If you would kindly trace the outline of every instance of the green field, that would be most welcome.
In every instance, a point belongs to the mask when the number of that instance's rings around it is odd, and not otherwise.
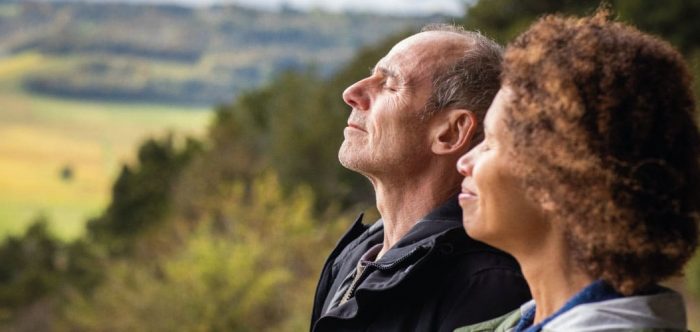
[[[61,99],[29,94],[21,89],[21,79],[39,67],[45,68],[52,65],[51,60],[33,53],[0,59],[0,237],[21,232],[39,215],[45,215],[50,221],[51,228],[60,236],[67,239],[80,235],[87,219],[98,214],[105,206],[109,198],[111,185],[122,163],[132,161],[139,143],[150,136],[162,136],[172,131],[176,137],[203,134],[212,115],[210,109],[148,104],[125,104]],[[72,169],[73,177],[65,180],[61,175],[63,169]]]

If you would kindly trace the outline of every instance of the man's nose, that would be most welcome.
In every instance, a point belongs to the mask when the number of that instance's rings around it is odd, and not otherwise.
[[[354,109],[361,110],[369,110],[370,100],[365,87],[366,79],[364,79],[355,83],[344,90],[343,95],[343,101]]]

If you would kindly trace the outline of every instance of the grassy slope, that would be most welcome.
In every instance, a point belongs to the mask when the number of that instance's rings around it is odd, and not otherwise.
[[[48,217],[54,230],[63,238],[71,238],[80,234],[87,218],[96,215],[107,203],[110,187],[121,163],[132,159],[138,145],[145,138],[155,135],[163,135],[170,130],[177,133],[197,135],[203,133],[212,113],[206,109],[178,107],[162,105],[101,103],[43,97],[28,94],[20,88],[19,79],[38,66],[51,65],[51,59],[46,59],[36,54],[24,54],[16,57],[0,59],[0,236],[21,232],[32,219],[42,213]],[[69,165],[75,173],[72,181],[63,181],[60,176],[61,169]]]

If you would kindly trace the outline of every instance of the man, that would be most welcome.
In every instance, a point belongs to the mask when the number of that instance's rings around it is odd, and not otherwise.
[[[342,165],[367,177],[374,187],[381,220],[369,226],[362,225],[360,216],[326,261],[317,289],[312,317],[311,331],[451,331],[457,327],[486,320],[507,313],[529,299],[529,292],[516,263],[510,256],[467,237],[461,225],[461,212],[456,200],[462,178],[455,169],[456,161],[481,138],[480,121],[499,87],[501,47],[479,34],[443,25],[431,27],[398,43],[373,69],[371,75],[347,88],[342,97],[352,108],[338,157]]]

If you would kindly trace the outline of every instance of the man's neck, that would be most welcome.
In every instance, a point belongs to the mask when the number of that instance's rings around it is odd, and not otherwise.
[[[379,258],[396,244],[400,239],[404,237],[415,224],[432,210],[442,204],[459,191],[459,182],[458,178],[451,179],[443,177],[438,178],[429,176],[413,176],[409,178],[397,179],[390,181],[383,181],[376,179],[372,180],[376,194],[376,204],[383,221],[384,229],[384,241],[382,249],[377,258]]]

